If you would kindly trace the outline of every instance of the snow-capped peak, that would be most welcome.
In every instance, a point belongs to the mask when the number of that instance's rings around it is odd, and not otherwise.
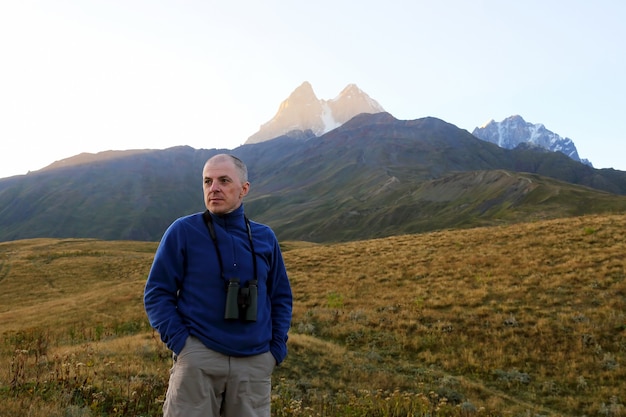
[[[493,119],[481,127],[475,128],[472,134],[480,139],[496,144],[501,147],[508,149],[512,149],[524,143],[543,148],[550,151],[563,153],[574,160],[590,165],[589,161],[580,159],[576,148],[573,141],[568,138],[563,138],[557,134],[545,128],[543,124],[539,123],[535,124],[526,122],[520,115],[513,115],[500,122],[495,122]]]
[[[330,100],[321,100],[317,98],[309,82],[305,81],[282,102],[275,116],[269,121],[261,126],[258,132],[248,138],[246,144],[256,143],[275,138],[295,130],[311,130],[317,137],[340,126],[355,116],[362,113],[379,113],[385,111],[382,107],[354,84],[350,84],[343,89],[338,96]]]

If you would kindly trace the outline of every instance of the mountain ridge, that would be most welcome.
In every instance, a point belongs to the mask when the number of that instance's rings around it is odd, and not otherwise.
[[[260,127],[259,131],[249,137],[245,144],[258,143],[296,131],[310,132],[315,136],[320,136],[340,126],[360,113],[373,114],[386,112],[380,104],[365,93],[355,84],[350,84],[344,88],[336,98],[331,100],[318,100],[310,83],[306,80],[290,94],[280,105],[274,117]],[[526,122],[520,115],[513,115],[498,123],[492,119],[482,126],[474,128],[472,134],[480,139],[490,142],[507,149],[512,149],[518,146],[534,146],[554,152],[560,152],[579,162],[592,166],[590,161],[580,158],[573,140],[559,135],[549,130],[541,123]]]
[[[205,161],[216,153],[229,152],[247,162],[252,186],[244,204],[249,217],[273,227],[279,239],[324,242],[355,240],[452,228],[464,228],[588,214],[626,211],[626,172],[594,169],[559,153],[516,148],[509,150],[479,139],[462,129],[436,118],[397,120],[388,113],[359,114],[339,127],[319,137],[305,134],[290,134],[259,143],[243,145],[233,150],[192,148],[187,146],[144,152],[120,154],[114,159],[108,153],[103,160],[75,165],[58,165],[54,168],[0,181],[0,241],[39,237],[85,237],[109,240],[134,240],[157,241],[170,223],[177,217],[204,210],[200,174]]]

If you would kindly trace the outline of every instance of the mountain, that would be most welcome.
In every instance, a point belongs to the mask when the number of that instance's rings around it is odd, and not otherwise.
[[[317,98],[310,83],[305,81],[298,87],[281,103],[275,116],[260,127],[259,131],[248,138],[245,144],[252,144],[270,140],[283,135],[318,137],[342,125],[354,117],[362,113],[373,114],[386,112],[382,106],[353,84],[346,86],[337,97],[331,100],[322,100]],[[486,124],[473,130],[472,134],[478,138],[506,149],[513,149],[517,147],[534,147],[554,152],[561,152],[577,162],[592,166],[588,160],[580,158],[574,142],[568,138],[564,138],[549,130],[542,124],[527,123],[520,115],[513,115],[500,122],[492,120]]]
[[[25,175],[0,180],[0,241],[39,237],[119,239],[157,241],[175,217],[203,210],[201,173],[204,162],[217,153],[230,152],[247,162],[252,186],[244,204],[249,218],[271,225],[280,240],[301,240],[313,242],[348,241],[445,229],[495,225],[597,213],[626,213],[626,172],[588,167],[560,153],[518,148],[509,150],[479,139],[464,130],[436,118],[398,120],[387,113],[359,114],[339,127],[319,137],[307,135],[285,135],[263,142],[244,145],[231,151],[222,149],[196,149],[184,146],[161,150],[96,154]]]
[[[258,143],[287,134],[292,131],[311,131],[314,136],[319,136],[340,126],[358,114],[365,113],[370,114],[384,112],[383,107],[352,83],[344,88],[336,98],[331,100],[321,100],[317,98],[310,83],[305,81],[291,93],[289,97],[281,103],[275,116],[269,121],[261,126],[259,131],[248,138],[245,144]]]
[[[480,139],[496,144],[501,147],[508,149],[513,149],[519,146],[534,146],[554,152],[561,152],[574,160],[592,166],[588,160],[581,160],[573,141],[568,138],[563,138],[557,134],[545,128],[544,124],[535,124],[527,122],[519,115],[515,115],[507,118],[500,122],[491,121],[481,127],[475,128],[472,134]]]

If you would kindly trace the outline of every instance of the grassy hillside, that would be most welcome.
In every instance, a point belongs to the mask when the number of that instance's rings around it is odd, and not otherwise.
[[[404,236],[331,245],[319,245],[285,242],[284,254],[294,291],[295,303],[288,358],[274,374],[273,414],[277,416],[407,416],[559,415],[626,416],[626,275],[624,267],[626,215],[594,216]],[[0,416],[158,416],[166,386],[171,357],[147,324],[142,304],[142,290],[156,244],[146,242],[35,239],[0,244]]]

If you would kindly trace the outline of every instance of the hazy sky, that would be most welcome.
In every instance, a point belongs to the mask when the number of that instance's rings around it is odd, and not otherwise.
[[[304,81],[309,81],[319,99],[333,99],[349,83],[356,84],[398,119],[405,120],[433,116],[470,131],[492,119],[498,121],[515,114],[574,141],[581,158],[588,158],[596,168],[613,168],[626,171],[624,120],[626,93],[626,2],[622,0],[471,0],[341,1],[255,0],[245,1],[179,0],[8,0],[0,3],[0,177],[25,173],[82,152],[147,148],[160,149],[184,144],[197,148],[234,148],[242,144],[276,113],[280,103]]]

